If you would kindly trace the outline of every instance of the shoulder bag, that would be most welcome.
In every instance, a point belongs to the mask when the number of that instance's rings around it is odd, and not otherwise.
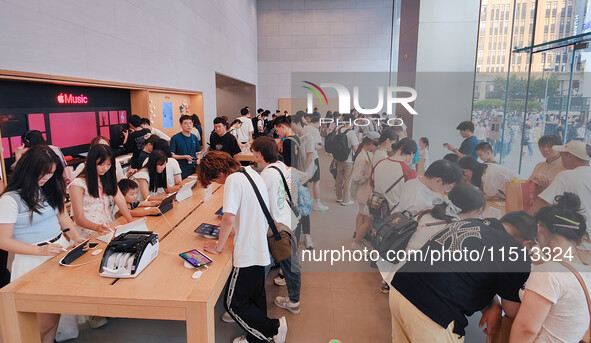
[[[259,203],[268,222],[270,229],[267,235],[267,240],[271,254],[276,262],[280,262],[289,259],[292,255],[292,235],[290,229],[285,225],[274,221],[256,185],[250,176],[244,168],[239,169],[247,178],[253,188]]]
[[[403,180],[410,171],[409,170],[400,177],[382,194],[373,190],[374,188],[372,186],[372,191],[367,201],[367,204],[370,214],[383,218],[388,217],[393,209],[390,209],[388,202],[385,196],[387,193],[401,181]],[[375,169],[376,165],[372,170],[371,174],[370,179],[373,180],[373,176]]]

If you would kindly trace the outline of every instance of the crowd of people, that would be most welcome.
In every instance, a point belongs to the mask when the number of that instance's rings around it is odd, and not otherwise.
[[[337,205],[346,206],[357,205],[351,248],[355,250],[381,249],[375,239],[383,230],[395,232],[401,216],[417,225],[399,249],[408,253],[406,259],[378,261],[375,265],[383,277],[378,290],[388,294],[392,323],[392,342],[462,342],[466,334],[467,317],[480,310],[486,334],[492,336],[500,329],[503,314],[514,321],[508,342],[575,342],[581,340],[591,321],[584,288],[591,283],[591,270],[583,253],[591,214],[591,146],[576,138],[563,145],[559,135],[541,135],[537,145],[545,161],[540,162],[527,180],[535,185],[536,200],[527,211],[508,212],[501,219],[485,218],[486,202],[504,200],[508,181],[520,178],[516,172],[497,163],[491,142],[479,139],[475,124],[467,120],[456,127],[463,140],[458,148],[446,142],[449,155],[430,161],[428,137],[412,140],[402,119],[389,126],[378,113],[368,125],[356,125],[356,119],[367,117],[357,113],[297,113],[290,115],[258,109],[254,116],[246,106],[231,124],[227,117],[215,117],[208,142],[199,121],[185,114],[179,117],[180,132],[171,137],[150,126],[150,121],[133,114],[129,119],[129,130],[124,133],[124,148],[132,155],[129,170],[122,170],[106,137],[93,138],[85,163],[71,174],[64,171],[67,166],[59,148],[48,145],[35,131],[27,132],[12,175],[0,198],[0,239],[2,279],[8,283],[4,252],[15,253],[10,282],[94,233],[110,233],[109,224],[119,215],[128,222],[147,213],[139,207],[150,207],[153,212],[167,194],[177,191],[184,180],[194,174],[203,188],[213,183],[224,184],[223,205],[219,239],[205,243],[204,250],[211,255],[222,253],[233,229],[233,268],[225,290],[223,321],[236,323],[247,333],[233,342],[284,342],[289,328],[285,316],[275,320],[267,315],[265,280],[274,261],[267,240],[270,225],[291,232],[291,257],[276,262],[281,271],[273,283],[287,286],[287,295],[273,298],[274,305],[297,315],[303,309],[300,301],[302,270],[297,249],[314,249],[310,213],[331,211],[321,200],[321,166],[331,171]],[[429,261],[410,258],[422,251],[443,250],[491,251],[490,256],[481,261],[456,260]],[[58,326],[59,314],[38,314],[42,343],[53,342]],[[251,150],[255,165],[238,161],[235,155]],[[106,324],[106,318],[92,317],[87,319],[94,328]],[[509,251],[524,251],[522,258],[510,260],[502,253]],[[65,211],[66,196],[71,200],[71,214]],[[320,158],[323,149],[329,158]],[[570,266],[581,273],[570,272]]]

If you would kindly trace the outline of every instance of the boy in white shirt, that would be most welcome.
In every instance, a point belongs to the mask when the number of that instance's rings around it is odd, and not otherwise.
[[[272,137],[262,136],[254,140],[251,148],[257,165],[264,168],[261,175],[266,185],[268,193],[270,206],[270,213],[274,220],[287,226],[294,231],[296,223],[292,223],[292,210],[287,200],[291,201],[288,185],[286,190],[288,172],[284,163],[278,161],[278,148],[276,143]],[[292,239],[292,257],[279,263],[285,279],[289,296],[285,297],[279,296],[274,299],[274,302],[278,307],[286,309],[295,314],[300,313],[301,309],[300,305],[301,269],[298,259],[296,242]]]
[[[265,286],[265,266],[271,264],[267,238],[268,223],[249,178],[253,181],[260,193],[265,206],[270,206],[265,183],[259,174],[250,167],[243,168],[229,154],[219,151],[210,151],[201,160],[197,168],[198,180],[204,188],[213,182],[224,184],[223,209],[224,213],[220,225],[219,238],[217,242],[205,242],[204,250],[215,255],[222,252],[232,228],[237,232],[234,238],[233,267],[227,285],[224,305],[232,318],[246,331],[247,335],[236,338],[232,343],[264,342],[273,340],[278,343],[284,343],[287,333],[287,323],[284,316],[278,320],[267,318]]]
[[[433,199],[435,193],[449,193],[456,183],[462,182],[463,177],[463,173],[459,166],[446,160],[438,160],[431,164],[425,172],[424,176],[414,179],[409,180],[403,184],[400,199],[395,211],[409,211],[413,216],[433,207]]]
[[[237,138],[239,143],[244,144],[251,142],[253,138],[254,128],[252,123],[252,119],[250,117],[250,113],[247,107],[241,109],[241,116],[236,120],[240,120],[242,122],[241,126],[237,130]]]
[[[309,124],[305,125],[305,117],[300,114],[296,114],[295,116],[292,116],[292,131],[300,137],[302,150],[304,151],[306,157],[304,171],[310,175],[310,179],[308,183],[308,187],[313,198],[313,210],[320,212],[327,211],[329,208],[320,202],[320,187],[319,183],[320,179],[320,175],[319,160],[317,151],[320,147],[319,142],[321,139],[318,129]],[[314,136],[314,132],[318,133],[317,137]]]

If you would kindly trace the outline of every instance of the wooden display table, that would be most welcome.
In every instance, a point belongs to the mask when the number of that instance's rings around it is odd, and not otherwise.
[[[493,217],[499,219],[503,216],[505,215],[505,201],[499,200],[495,200],[491,201],[486,201],[485,210],[486,217]]]
[[[187,343],[215,342],[214,321],[214,306],[232,269],[233,240],[229,240],[221,255],[206,254],[214,261],[198,280],[191,279],[194,270],[183,267],[183,261],[177,254],[192,249],[203,251],[204,240],[192,231],[202,222],[217,224],[221,221],[215,213],[222,204],[223,192],[219,187],[214,187],[213,197],[207,202],[201,203],[203,189],[195,188],[193,197],[175,205],[171,211],[160,217],[148,217],[147,225],[149,229],[160,234],[160,248],[158,256],[135,279],[120,279],[101,277],[98,272],[102,254],[93,257],[89,252],[75,261],[75,265],[91,262],[85,265],[70,268],[59,266],[58,261],[63,257],[62,253],[0,290],[0,320],[4,342],[19,343],[40,342],[36,313],[56,313],[149,319],[182,320],[187,322]],[[99,248],[104,249],[107,244],[100,242]],[[120,217],[116,222],[122,222]],[[172,229],[166,221],[170,222]]]
[[[234,156],[235,159],[240,162],[245,161],[250,162],[254,162],[254,156],[250,150],[247,150],[247,151],[236,154]]]

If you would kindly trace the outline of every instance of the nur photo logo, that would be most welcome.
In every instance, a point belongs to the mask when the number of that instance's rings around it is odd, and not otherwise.
[[[385,101],[386,109],[385,111],[389,116],[393,114],[392,110],[393,104],[400,104],[411,114],[416,115],[418,114],[410,104],[417,98],[417,93],[415,89],[409,87],[395,86],[384,87],[380,85],[377,89],[377,97],[378,101],[376,107],[368,109],[361,107],[359,99],[359,86],[353,86],[353,108],[362,114],[372,114],[382,112]],[[326,103],[328,106],[328,99],[323,88],[332,88],[336,90],[338,97],[338,109],[339,113],[349,113],[351,104],[351,93],[346,87],[338,83],[320,83],[320,85],[309,81],[302,81],[305,83],[304,88],[312,92],[307,94],[307,108],[309,113],[314,106],[313,101],[314,95],[319,99],[321,103]],[[407,93],[411,96],[403,97],[396,97],[397,93]]]

